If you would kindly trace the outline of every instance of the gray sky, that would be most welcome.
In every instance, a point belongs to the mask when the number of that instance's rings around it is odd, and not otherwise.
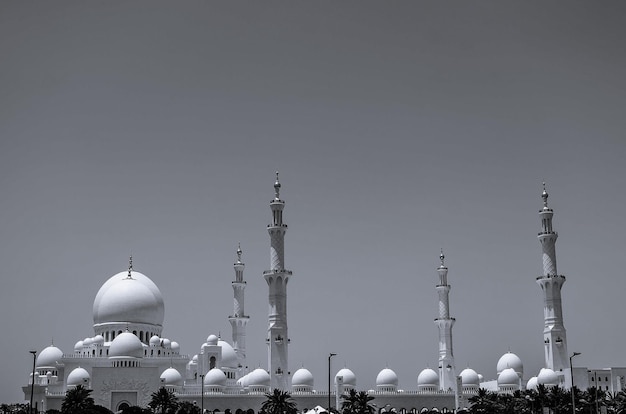
[[[236,243],[241,242],[246,264],[249,366],[266,368],[267,286],[261,275],[269,265],[269,208],[275,169],[280,170],[287,224],[286,264],[295,273],[289,285],[290,371],[306,366],[314,374],[318,390],[326,387],[327,354],[334,351],[333,372],[347,365],[357,376],[357,389],[373,388],[376,374],[386,366],[397,371],[401,389],[415,389],[418,371],[437,364],[436,290],[439,248],[444,247],[452,290],[450,296],[457,369],[469,366],[494,379],[497,359],[509,349],[523,358],[527,379],[542,367],[542,297],[534,278],[542,272],[538,235],[541,182],[546,179],[559,237],[557,252],[559,271],[568,277],[562,295],[570,351],[582,352],[576,363],[592,367],[625,366],[624,291],[626,113],[626,5],[621,2],[189,2],[0,2],[0,262],[3,268],[0,307],[2,336],[0,402],[19,402],[31,368],[30,349],[41,350],[51,342],[70,353],[76,341],[92,335],[92,302],[102,282],[125,268],[132,251],[135,269],[151,277],[163,292],[166,308],[164,336],[179,342],[184,353],[193,355],[211,332],[229,338]]]

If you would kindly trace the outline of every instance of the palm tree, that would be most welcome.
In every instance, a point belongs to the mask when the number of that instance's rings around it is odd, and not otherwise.
[[[152,393],[150,403],[147,405],[154,410],[160,409],[160,413],[163,414],[174,412],[178,406],[178,399],[175,394],[171,391],[167,390],[165,387],[161,387],[157,392]]]
[[[176,414],[200,414],[201,409],[197,405],[192,403],[188,401],[184,401],[179,404]]]
[[[554,414],[567,414],[571,413],[571,394],[567,393],[562,387],[558,386],[549,386],[548,399],[550,408],[553,410]]]
[[[471,403],[470,409],[470,413],[475,414],[494,414],[499,412],[498,396],[497,393],[489,391],[483,388],[479,388],[478,393],[467,400]]]
[[[77,386],[67,391],[61,407],[61,412],[64,414],[76,414],[81,413],[90,409],[94,406],[94,400],[90,395],[92,391],[85,388],[81,385],[77,385]]]
[[[272,393],[266,393],[265,395],[267,399],[262,403],[261,410],[268,414],[297,414],[297,406],[289,393],[280,390],[275,388]]]
[[[357,392],[353,389],[350,389],[348,394],[341,395],[342,402],[341,407],[342,414],[371,414],[375,413],[376,409],[374,405],[370,402],[375,399],[364,391]]]

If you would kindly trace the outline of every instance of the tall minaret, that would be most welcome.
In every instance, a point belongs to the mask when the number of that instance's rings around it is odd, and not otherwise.
[[[278,172],[276,172],[276,180],[274,185],[275,197],[270,203],[272,214],[272,222],[268,227],[268,232],[270,236],[271,246],[270,250],[271,256],[271,268],[263,273],[265,279],[269,287],[269,299],[268,336],[266,340],[268,344],[268,368],[271,379],[270,385],[272,389],[277,388],[284,391],[289,390],[288,347],[289,340],[287,322],[287,284],[292,272],[284,268],[284,237],[288,226],[283,223],[282,215],[285,203],[279,196],[281,185],[278,179]]]
[[[561,292],[561,288],[567,278],[557,273],[555,246],[558,235],[553,229],[552,222],[553,210],[549,208],[547,202],[548,196],[544,182],[542,195],[543,201],[543,207],[539,212],[541,219],[541,232],[537,235],[542,247],[543,265],[543,274],[536,279],[542,289],[544,297],[544,329],[545,367],[553,370],[558,373],[562,369],[569,368],[567,348],[566,333],[563,322]]]
[[[246,283],[243,279],[243,273],[245,266],[241,260],[242,252],[241,247],[238,245],[237,254],[237,261],[234,265],[235,275],[235,279],[232,283],[234,294],[234,310],[233,315],[228,317],[230,323],[232,328],[232,339],[233,347],[238,357],[240,365],[245,367],[246,357],[246,326],[249,320],[249,316],[245,315],[244,298]]]
[[[438,360],[440,388],[442,390],[456,389],[456,376],[453,352],[452,333],[452,328],[456,320],[450,317],[449,306],[449,292],[452,287],[448,284],[447,277],[448,269],[444,264],[445,257],[442,250],[440,256],[441,263],[437,270],[439,275],[439,283],[436,287],[439,297],[439,317],[434,320],[439,329],[439,362]]]

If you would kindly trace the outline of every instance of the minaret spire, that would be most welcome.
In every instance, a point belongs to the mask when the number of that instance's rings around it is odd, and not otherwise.
[[[246,366],[246,326],[249,320],[249,316],[245,315],[245,299],[244,295],[245,291],[246,283],[243,278],[243,272],[245,268],[245,264],[241,261],[242,253],[240,243],[236,252],[237,256],[237,260],[234,264],[235,275],[235,279],[232,283],[234,298],[234,306],[233,315],[228,317],[232,330],[232,337],[233,347],[239,359],[239,363],[242,367]]]
[[[269,289],[268,337],[266,340],[268,344],[268,368],[271,380],[270,385],[271,389],[277,388],[285,391],[289,390],[288,347],[289,340],[287,322],[287,284],[292,272],[285,269],[284,254],[284,237],[288,226],[283,223],[283,210],[286,203],[279,198],[281,185],[278,179],[278,172],[276,172],[276,180],[274,184],[275,196],[270,203],[272,214],[272,223],[267,227],[270,238],[270,270],[264,271],[263,275],[268,285]]]
[[[436,287],[439,297],[439,317],[434,320],[439,329],[439,358],[438,363],[439,371],[440,389],[445,390],[454,389],[456,386],[456,373],[453,353],[452,332],[452,328],[456,320],[450,317],[449,306],[449,292],[451,288],[447,280],[448,269],[444,263],[445,256],[442,249],[440,255],[440,265],[437,269],[439,277],[439,282]]]
[[[128,273],[127,277],[128,279],[132,279],[132,277],[131,273],[133,270],[133,262],[132,253],[129,257]]]
[[[554,231],[552,223],[553,210],[548,207],[548,194],[544,181],[542,195],[543,207],[539,212],[541,220],[541,230],[537,235],[542,248],[543,275],[535,278],[542,289],[544,300],[544,331],[545,367],[553,370],[558,373],[569,367],[567,348],[566,333],[563,322],[561,293],[561,289],[566,279],[564,275],[559,275],[557,271],[555,244],[559,234]]]

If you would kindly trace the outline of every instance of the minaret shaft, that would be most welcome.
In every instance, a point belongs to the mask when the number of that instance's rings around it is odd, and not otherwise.
[[[242,252],[240,246],[237,251],[238,260],[234,265],[235,275],[235,279],[232,283],[233,291],[233,314],[228,319],[231,325],[233,347],[239,359],[239,363],[242,367],[246,365],[246,326],[250,318],[245,313],[245,291],[246,283],[243,278],[243,273],[245,266],[241,259]]]
[[[268,344],[268,368],[270,375],[270,385],[271,389],[277,388],[284,391],[289,390],[290,386],[289,379],[290,375],[288,365],[288,347],[289,341],[287,319],[287,284],[292,272],[285,269],[284,250],[284,237],[288,226],[283,223],[283,211],[285,203],[280,197],[280,185],[277,174],[275,185],[275,197],[270,204],[272,212],[272,223],[267,227],[270,238],[270,269],[263,273],[269,289],[268,302],[269,306],[268,321],[268,336],[266,340]]]
[[[456,385],[456,372],[453,351],[452,328],[456,320],[450,317],[449,302],[449,292],[451,288],[447,281],[448,268],[444,266],[444,256],[442,251],[440,256],[441,264],[437,270],[439,275],[439,283],[436,287],[439,298],[439,317],[435,319],[435,323],[438,327],[439,333],[439,356],[438,360],[440,387],[441,390],[455,389]]]
[[[541,222],[541,230],[538,235],[542,250],[543,274],[536,279],[542,290],[544,302],[544,328],[543,333],[544,345],[545,367],[558,372],[569,367],[566,333],[563,321],[561,289],[566,280],[564,275],[558,275],[557,268],[555,244],[559,234],[554,231],[552,223],[553,211],[547,204],[548,194],[544,188],[542,195],[544,207],[539,211]]]

